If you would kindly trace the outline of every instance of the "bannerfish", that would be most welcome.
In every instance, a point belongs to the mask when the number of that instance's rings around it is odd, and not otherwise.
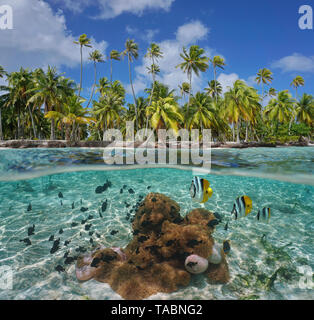
[[[270,219],[271,215],[271,209],[266,207],[261,210],[259,210],[256,217],[258,221],[266,222],[268,223]]]
[[[28,236],[34,235],[35,225],[33,225],[33,226],[28,228]]]
[[[243,197],[239,197],[235,200],[231,214],[233,214],[235,216],[235,220],[236,220],[242,217],[245,217],[251,212],[252,208],[252,200],[247,196],[241,196]]]
[[[190,187],[190,194],[193,201],[200,203],[206,203],[212,195],[213,191],[210,187],[210,183],[206,179],[202,179],[198,177],[194,177],[192,181],[192,183]]]

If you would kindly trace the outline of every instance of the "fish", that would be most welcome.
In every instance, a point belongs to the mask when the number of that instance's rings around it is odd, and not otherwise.
[[[73,201],[72,205],[72,209],[75,209],[75,203]]]
[[[129,194],[134,194],[136,192],[131,188],[128,190]]]
[[[63,205],[63,203],[61,199],[60,204],[62,207]]]
[[[258,221],[266,222],[268,223],[270,219],[271,215],[271,209],[269,208],[264,207],[262,210],[259,210],[256,217]]]
[[[66,264],[70,264],[74,262],[76,260],[72,257],[66,257],[65,261],[63,262]]]
[[[92,238],[89,239],[91,240],[89,240],[92,245],[93,243],[94,242]]]
[[[54,235],[51,235],[48,241],[54,241]]]
[[[107,201],[103,202],[102,207],[102,212],[105,212],[107,208],[108,201],[106,200]]]
[[[70,240],[66,240],[64,243],[64,246],[68,246],[66,245],[70,244],[71,241]]]
[[[103,187],[104,186],[98,186],[97,188],[96,186],[95,192],[96,194],[100,194],[104,192],[105,191]]]
[[[190,193],[191,197],[194,202],[202,203],[206,203],[212,196],[213,192],[212,188],[210,188],[210,184],[208,180],[199,178],[200,177],[194,177],[191,184],[190,189]]]
[[[81,207],[80,211],[83,212],[89,211],[88,210],[88,208],[82,207]]]
[[[150,188],[151,190],[151,186],[147,186],[148,191]]]
[[[99,208],[99,214],[100,218],[104,218],[103,217],[101,213],[101,210]]]
[[[28,236],[34,235],[35,225],[33,225],[33,226],[28,228]]]
[[[228,222],[227,222],[224,228],[225,231],[229,230],[228,229]]]
[[[87,219],[90,220],[92,220],[93,219],[93,215],[89,215]]]
[[[54,241],[53,246],[50,251],[50,254],[52,254],[59,250],[60,248],[59,246],[60,242],[60,238],[58,238],[58,239]]]
[[[123,185],[123,189],[126,189],[127,187],[127,185]]]
[[[65,272],[65,270],[61,265],[57,265],[57,267],[55,269],[58,273]]]
[[[112,235],[114,235],[118,233],[120,231],[116,230],[113,230],[109,233]]]
[[[226,240],[224,241],[223,242],[223,250],[225,254],[228,254],[230,252],[231,248],[230,244],[230,240]]]
[[[100,238],[102,236],[98,233],[96,233],[97,238]]]
[[[62,192],[59,192],[58,197],[60,198],[64,198]]]
[[[219,213],[215,212],[213,213],[216,219],[220,222],[222,221],[222,217]]]
[[[123,192],[123,188],[120,189],[120,194],[124,193]]]
[[[71,227],[76,227],[78,224],[79,223],[73,222],[71,223]]]
[[[32,244],[29,238],[26,238],[18,241],[26,243],[27,247],[28,246]]]
[[[59,234],[62,234],[63,233],[63,229],[62,228],[59,230]]]
[[[231,214],[233,214],[235,216],[235,220],[236,220],[242,217],[245,217],[251,212],[252,208],[252,200],[247,196],[241,196],[243,197],[239,197],[235,200]]]
[[[32,211],[32,205],[30,202],[27,209],[27,213],[28,212]]]
[[[89,234],[91,237],[94,233],[94,231],[90,231]]]

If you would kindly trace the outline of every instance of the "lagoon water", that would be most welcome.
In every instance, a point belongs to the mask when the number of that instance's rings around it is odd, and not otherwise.
[[[92,280],[81,284],[75,278],[75,264],[64,265],[64,255],[68,250],[70,256],[77,255],[77,247],[83,247],[90,252],[95,244],[101,244],[107,247],[125,247],[132,238],[131,222],[125,217],[141,195],[145,196],[150,192],[160,192],[177,201],[181,208],[181,215],[185,216],[190,210],[201,206],[191,201],[189,190],[193,173],[189,168],[148,168],[118,167],[105,165],[102,157],[103,151],[99,149],[41,149],[11,150],[0,150],[0,267],[9,266],[13,272],[13,288],[8,290],[0,288],[0,299],[122,299],[108,285]],[[228,257],[231,281],[224,285],[210,285],[202,275],[193,276],[190,286],[171,294],[157,294],[148,299],[314,299],[314,280],[302,273],[302,268],[314,270],[314,148],[253,148],[244,150],[228,149],[212,150],[212,171],[206,176],[214,191],[213,197],[205,204],[205,208],[223,215],[223,221],[216,229],[213,235],[216,241],[231,240],[231,251]],[[234,200],[246,193],[253,201],[253,209],[249,217],[234,221],[230,215]],[[269,224],[261,223],[256,220],[257,210],[269,206],[273,213]],[[95,188],[108,180],[112,181],[112,187],[102,194],[95,194]],[[60,239],[60,250],[50,255],[52,242],[48,240],[51,235]],[[28,246],[19,240],[28,238],[27,229],[34,224],[35,228],[34,234],[29,237],[32,244]],[[91,230],[86,231],[80,220],[90,217]],[[98,210],[107,198],[108,207],[101,218]],[[60,273],[55,270],[57,265],[62,265],[66,271]],[[134,194],[128,194],[129,187],[135,190]],[[118,230],[118,234],[110,235],[111,230]],[[229,226],[228,230],[223,229],[228,220]],[[67,246],[63,245],[66,240],[72,241]],[[81,207],[88,208],[86,212],[81,211]],[[121,193],[124,184],[128,187]],[[33,210],[27,211],[30,203]],[[63,198],[57,196],[61,191]],[[131,205],[128,209],[125,202]],[[58,233],[62,227],[63,233]],[[74,221],[77,225],[71,226]]]

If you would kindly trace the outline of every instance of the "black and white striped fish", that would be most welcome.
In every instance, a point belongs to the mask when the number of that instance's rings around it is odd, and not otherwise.
[[[239,219],[239,218],[247,216],[251,211],[252,209],[252,200],[247,196],[241,196],[243,197],[239,197],[235,200],[231,214],[233,214],[235,216],[235,220]]]
[[[259,210],[256,217],[258,221],[266,222],[268,223],[270,219],[271,215],[271,209],[269,208],[264,207],[262,210]]]
[[[199,203],[203,203],[207,202],[212,195],[213,194],[213,190],[209,187],[210,185],[209,181],[205,180],[207,179],[202,179],[198,177],[194,177],[192,181],[192,183],[190,187],[190,193],[192,200]]]

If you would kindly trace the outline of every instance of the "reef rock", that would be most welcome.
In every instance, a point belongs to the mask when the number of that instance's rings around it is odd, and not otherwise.
[[[214,214],[204,209],[198,209],[191,211],[184,219],[180,214],[180,207],[175,201],[164,195],[156,193],[149,193],[137,210],[132,224],[134,237],[125,249],[111,248],[99,248],[93,251],[91,255],[78,258],[76,269],[77,278],[82,281],[92,279],[109,284],[113,290],[126,299],[143,299],[159,292],[169,293],[189,284],[192,274],[204,273],[211,283],[226,283],[229,279],[228,266],[222,249],[218,254],[222,262],[215,260],[217,264],[210,263],[213,254],[217,254],[220,247],[215,244],[212,235],[216,224]]]

